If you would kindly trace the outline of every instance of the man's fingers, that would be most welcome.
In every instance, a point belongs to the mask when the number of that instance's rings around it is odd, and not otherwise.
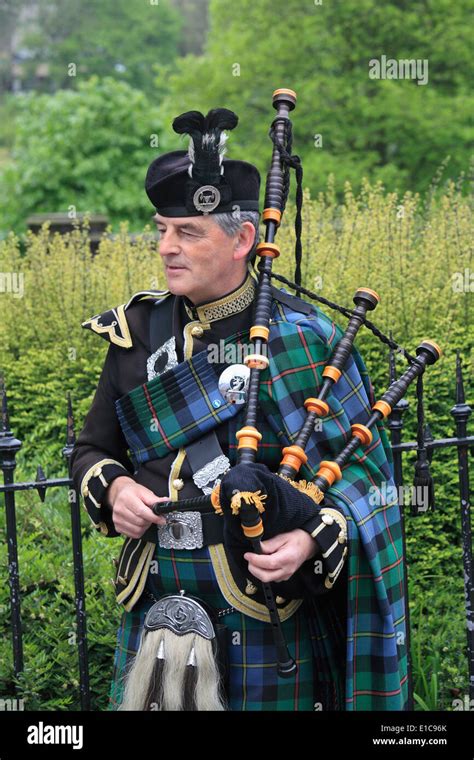
[[[125,519],[135,525],[139,526],[149,521],[147,509],[142,502],[133,500],[134,501],[129,500],[120,505],[120,511]]]
[[[273,570],[283,566],[293,556],[292,547],[288,542],[285,534],[282,534],[262,543],[262,548],[264,548],[265,554],[258,554],[251,552],[246,552],[244,558],[248,560],[251,559],[258,567]]]
[[[154,504],[158,502],[162,503],[165,502],[170,501],[170,497],[167,496],[159,497],[148,489],[143,489],[143,491],[138,494],[140,498],[146,505],[150,507],[154,505]]]
[[[150,507],[143,503],[140,499],[129,497],[128,499],[124,498],[123,502],[117,503],[115,508],[123,517],[134,525],[143,527],[153,523],[161,525],[165,524],[166,521],[164,516],[158,516],[153,513]]]
[[[166,502],[170,500],[168,496],[163,497],[159,497],[147,489],[147,493],[140,494],[140,498],[143,506],[144,511],[141,515],[148,521],[159,525],[163,525],[167,522],[164,516],[155,515],[151,509],[154,504]]]
[[[140,527],[129,522],[123,519],[114,522],[115,527],[118,532],[123,535],[133,538],[140,538],[145,531],[146,527]]]
[[[166,524],[166,519],[164,515],[155,515],[150,507],[145,506],[143,515],[146,520],[159,525],[163,525]]]
[[[287,580],[291,577],[292,573],[283,569],[280,569],[272,571],[266,571],[256,567],[249,563],[249,571],[257,578],[261,581],[265,583],[279,582]]]
[[[248,563],[249,571],[262,582],[274,582],[285,581],[292,577],[305,560],[315,555],[315,548],[313,539],[303,531],[299,529],[295,530],[272,538],[262,544],[265,550],[273,549],[272,553],[260,554],[245,552],[244,557]]]
[[[151,508],[155,503],[168,501],[169,497],[158,496],[148,488],[139,484],[133,483],[124,488],[119,494],[113,505],[114,514],[118,517],[127,520],[136,526],[147,527],[151,524],[164,525],[166,521],[164,516],[158,516],[153,513]]]
[[[285,556],[281,557],[280,554],[265,555],[261,555],[250,553],[245,553],[244,558],[255,567],[267,571],[273,571],[281,569],[285,560]]]
[[[152,523],[149,521],[143,520],[128,513],[130,517],[122,515],[115,515],[114,524],[118,532],[134,538],[140,538]],[[163,521],[163,525],[166,522],[164,517],[159,519]]]
[[[286,544],[288,539],[288,533],[283,533],[275,536],[270,539],[261,541],[261,546],[264,554],[269,554],[275,552]]]
[[[295,570],[291,556],[286,552],[280,552],[277,554],[264,556],[264,555],[249,554],[246,558],[248,562],[249,571],[263,582],[277,582],[289,579]]]
[[[273,549],[273,554],[256,554],[248,552],[243,556],[248,562],[249,571],[256,577],[263,582],[276,582],[288,580],[295,571],[295,558],[290,546],[287,546],[287,540],[284,533],[265,542],[267,551],[269,547]],[[276,549],[277,546],[281,548]]]

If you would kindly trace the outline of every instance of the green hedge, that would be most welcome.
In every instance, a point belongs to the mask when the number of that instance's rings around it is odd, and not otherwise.
[[[386,194],[381,186],[365,186],[356,197],[347,186],[344,204],[337,204],[331,187],[316,199],[305,198],[303,234],[304,248],[303,285],[349,307],[358,285],[373,287],[382,296],[373,321],[411,351],[426,335],[440,343],[445,355],[426,375],[426,415],[435,438],[455,433],[450,411],[455,399],[455,349],[461,349],[468,402],[473,364],[469,287],[459,291],[457,273],[470,272],[471,204],[452,183],[441,197],[422,202],[417,196]],[[77,228],[71,235],[49,237],[47,227],[36,237],[29,234],[24,254],[13,235],[0,244],[0,273],[23,274],[23,292],[19,298],[5,286],[0,294],[0,369],[6,379],[12,431],[22,442],[15,479],[32,479],[39,463],[49,477],[66,473],[62,449],[65,443],[67,393],[72,395],[77,433],[90,404],[106,350],[106,342],[79,327],[82,320],[127,300],[134,291],[164,286],[159,255],[147,229],[132,243],[123,224],[119,240],[103,240],[96,256],[90,256],[86,229]],[[409,563],[412,647],[418,708],[453,709],[453,699],[468,693],[467,655],[456,451],[436,450],[432,468],[436,486],[437,511],[417,517],[407,516],[407,554]],[[17,494],[20,572],[24,623],[25,671],[20,680],[26,709],[79,709],[77,657],[74,645],[74,601],[69,506],[65,489],[49,490],[43,504],[35,493]],[[112,557],[118,555],[122,541],[105,539],[94,532],[84,511],[82,526],[85,566],[93,709],[106,709],[116,630],[121,610],[115,603],[112,586]],[[8,585],[0,583],[0,697],[13,697]],[[377,396],[386,388],[388,377],[387,349],[366,330],[357,342],[368,366]],[[284,254],[276,261],[275,271],[292,278],[294,233],[289,223],[293,210],[289,209],[278,238]],[[413,439],[416,431],[415,391],[410,389],[404,440]],[[0,574],[7,580],[7,557],[3,510],[0,515]],[[404,459],[405,482],[411,483],[413,454]],[[397,356],[397,368],[401,373],[407,364]]]

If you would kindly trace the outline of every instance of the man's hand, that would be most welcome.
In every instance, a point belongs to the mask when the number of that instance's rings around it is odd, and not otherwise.
[[[248,561],[248,566],[251,573],[263,582],[278,582],[288,580],[306,560],[315,555],[318,550],[318,546],[316,540],[312,538],[310,534],[301,529],[296,529],[289,532],[280,534],[261,543],[264,554],[260,555],[250,552],[244,553],[244,559]]]
[[[166,521],[164,516],[157,516],[151,511],[151,507],[154,503],[168,501],[170,497],[158,497],[149,489],[126,476],[121,476],[114,479],[106,491],[106,500],[112,510],[112,517],[116,530],[123,535],[133,538],[140,538],[153,522],[158,525],[164,525]]]

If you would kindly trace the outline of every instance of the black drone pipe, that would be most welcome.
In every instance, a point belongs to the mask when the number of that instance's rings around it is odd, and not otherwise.
[[[365,425],[357,423],[351,426],[352,437],[335,459],[331,461],[322,461],[318,472],[313,482],[319,489],[323,495],[336,481],[342,479],[342,467],[347,464],[351,456],[361,444],[365,446],[370,444],[372,440],[371,428],[379,421],[389,416],[392,410],[405,394],[411,382],[424,373],[426,366],[434,364],[441,357],[441,350],[437,344],[430,340],[425,340],[416,348],[416,357],[408,369],[395,381],[389,387],[379,400],[372,406],[372,414]]]
[[[250,330],[250,338],[253,344],[253,353],[245,357],[245,363],[250,369],[248,396],[243,427],[236,434],[238,442],[238,463],[252,463],[256,461],[258,445],[262,437],[256,426],[261,373],[268,367],[269,361],[267,357],[266,347],[269,335],[269,325],[272,305],[271,272],[273,261],[280,253],[279,248],[274,242],[285,206],[288,189],[288,167],[283,164],[277,143],[286,148],[288,135],[290,126],[289,112],[294,109],[296,102],[296,95],[292,90],[280,89],[273,92],[273,106],[278,112],[273,124],[274,130],[274,143],[271,164],[267,175],[263,219],[265,226],[265,241],[257,246],[257,253],[261,258],[259,266],[259,281],[254,316],[254,323]],[[297,671],[296,663],[289,653],[284,637],[271,583],[262,583],[262,588],[271,623],[277,658],[277,672],[280,677],[290,677]],[[262,553],[263,522],[255,505],[246,503],[241,509],[239,513],[244,534],[249,541],[254,552],[258,554]]]

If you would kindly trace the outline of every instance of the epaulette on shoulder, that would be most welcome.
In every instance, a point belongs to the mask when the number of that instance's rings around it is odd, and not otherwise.
[[[296,296],[283,291],[274,286],[271,286],[273,298],[296,312],[299,312],[308,315],[314,312],[313,305]]]
[[[132,347],[133,343],[125,313],[126,310],[136,303],[144,300],[153,301],[157,303],[165,299],[171,293],[168,291],[149,290],[136,292],[126,304],[121,305],[94,316],[82,323],[82,327],[90,330],[100,335],[109,342],[124,348],[128,349]]]

